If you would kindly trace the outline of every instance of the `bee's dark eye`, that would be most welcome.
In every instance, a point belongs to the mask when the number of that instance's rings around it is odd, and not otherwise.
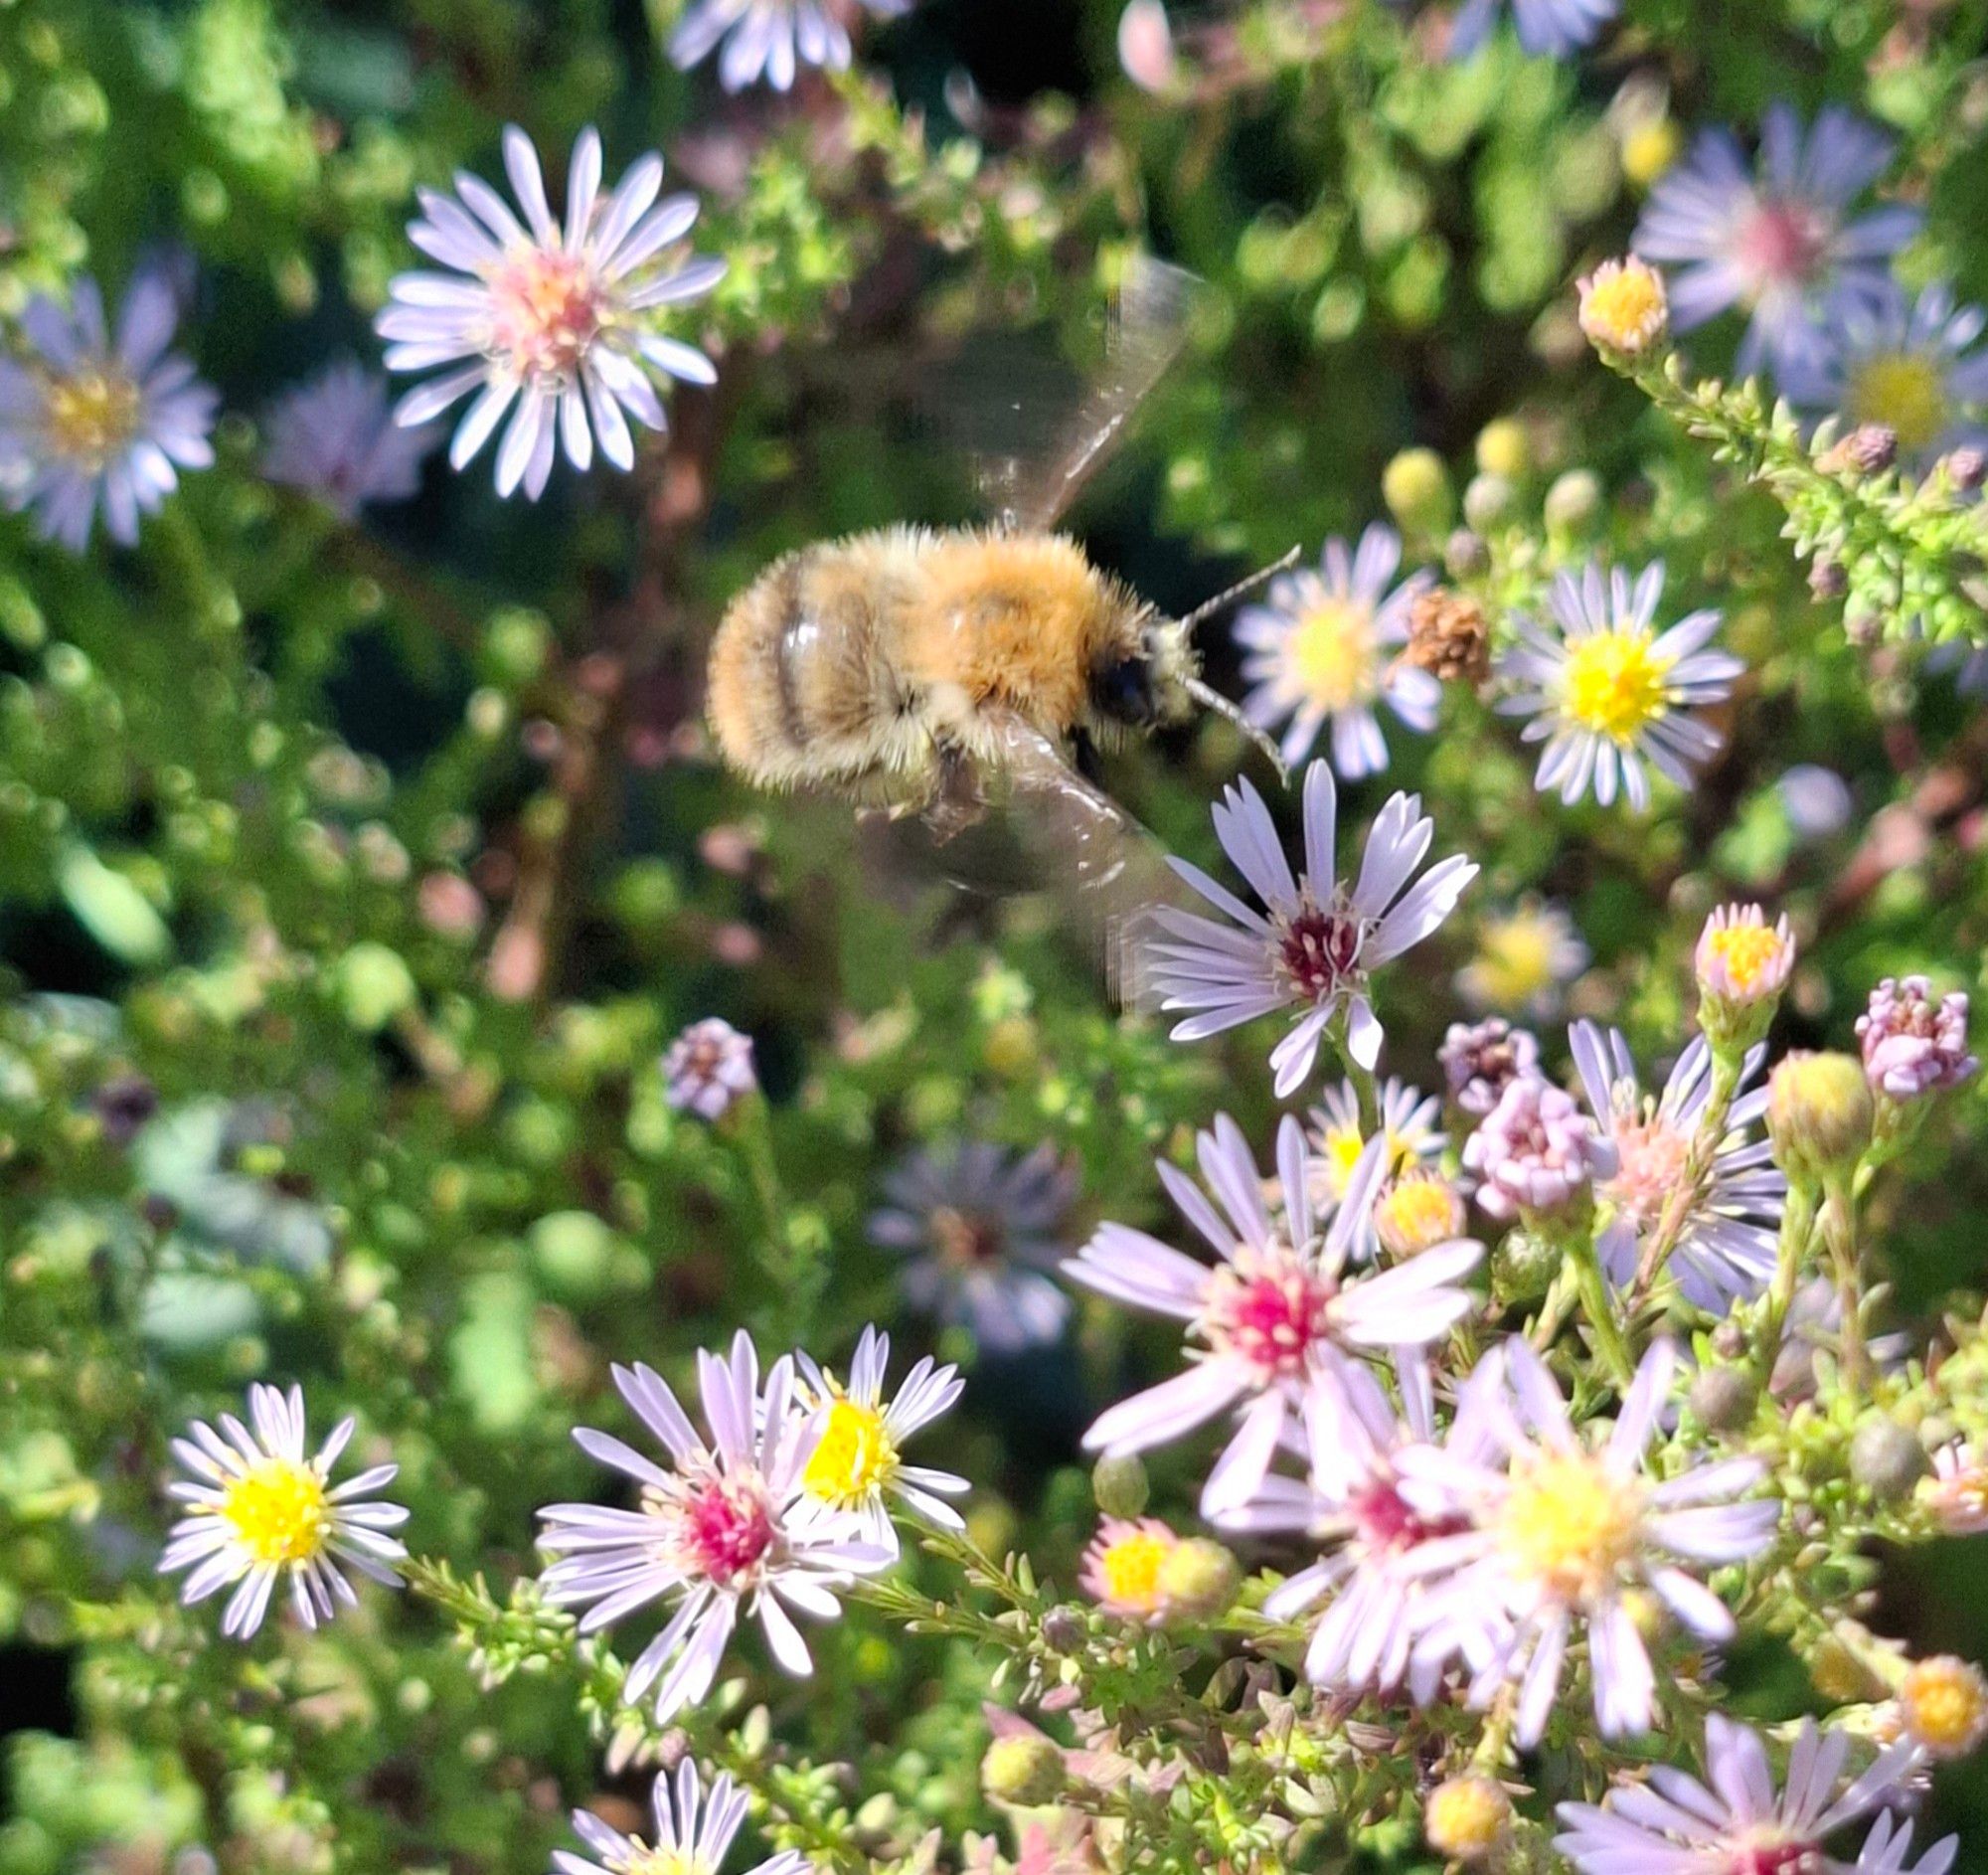
[[[1154,721],[1155,703],[1150,664],[1144,658],[1127,658],[1097,671],[1092,680],[1093,702],[1101,714],[1127,724],[1146,725]]]

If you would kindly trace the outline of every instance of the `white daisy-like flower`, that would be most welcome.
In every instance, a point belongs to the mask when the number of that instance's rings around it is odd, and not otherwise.
[[[1233,633],[1246,651],[1242,673],[1252,686],[1242,701],[1248,720],[1270,730],[1284,723],[1280,753],[1292,766],[1309,756],[1322,729],[1330,727],[1330,760],[1341,778],[1351,780],[1384,770],[1390,755],[1374,706],[1382,700],[1407,727],[1423,734],[1434,728],[1442,691],[1438,680],[1426,671],[1390,657],[1408,639],[1412,600],[1433,582],[1424,570],[1389,590],[1402,558],[1402,539],[1391,527],[1370,524],[1352,554],[1341,538],[1326,541],[1318,570],[1304,569],[1271,582],[1265,603],[1243,607],[1238,615]]]
[[[630,1666],[623,1694],[632,1703],[657,1681],[656,1714],[661,1721],[708,1693],[742,1610],[756,1615],[774,1657],[787,1672],[803,1677],[812,1671],[811,1655],[787,1609],[827,1619],[841,1613],[834,1590],[891,1564],[895,1549],[863,1540],[861,1520],[808,1502],[803,1479],[828,1416],[798,1407],[792,1358],[776,1360],[760,1386],[758,1359],[748,1336],[739,1333],[728,1357],[698,1353],[700,1394],[712,1440],[701,1439],[666,1382],[646,1364],[612,1369],[617,1391],[668,1451],[667,1469],[608,1434],[581,1427],[574,1435],[582,1450],[640,1484],[640,1504],[633,1511],[580,1502],[543,1508],[539,1548],[556,1558],[540,1579],[548,1601],[556,1606],[585,1608],[580,1631],[597,1632],[659,1598],[676,1597],[672,1618]]]
[[[1314,1174],[1314,1202],[1321,1213],[1329,1213],[1343,1198],[1362,1159],[1369,1138],[1362,1128],[1358,1093],[1349,1079],[1323,1092],[1322,1102],[1309,1112]],[[1382,1185],[1439,1157],[1449,1138],[1440,1128],[1441,1101],[1391,1076],[1380,1089],[1381,1136],[1385,1139]],[[1363,1260],[1373,1258],[1377,1242],[1370,1223],[1354,1253]]]
[[[1329,764],[1313,761],[1302,782],[1305,870],[1294,879],[1267,805],[1246,779],[1227,789],[1213,816],[1221,846],[1267,909],[1259,913],[1186,860],[1170,859],[1173,868],[1227,923],[1161,906],[1151,920],[1167,938],[1145,944],[1153,988],[1168,1011],[1193,1011],[1171,1031],[1174,1040],[1200,1040],[1278,1010],[1297,1012],[1297,1022],[1270,1054],[1276,1097],[1285,1099],[1308,1079],[1330,1024],[1339,1023],[1350,1059],[1371,1071],[1384,1039],[1367,990],[1370,972],[1418,944],[1446,919],[1479,867],[1459,854],[1444,859],[1410,884],[1431,843],[1434,821],[1420,812],[1420,796],[1398,792],[1386,802],[1372,827],[1357,879],[1348,887],[1336,876],[1336,789]]]
[[[1570,1046],[1590,1109],[1616,1149],[1616,1170],[1593,1187],[1605,1217],[1595,1246],[1611,1281],[1625,1286],[1635,1274],[1644,1250],[1679,1190],[1711,1089],[1712,1050],[1700,1035],[1682,1053],[1656,1100],[1643,1096],[1632,1056],[1621,1033],[1581,1020],[1570,1030]],[[1788,1189],[1766,1139],[1747,1136],[1767,1110],[1766,1089],[1744,1092],[1764,1062],[1765,1048],[1755,1047],[1745,1056],[1738,1093],[1728,1111],[1726,1130],[1674,1230],[1669,1264],[1687,1300],[1722,1316],[1736,1299],[1749,1299],[1764,1290],[1776,1268],[1778,1231]]]
[[[1572,805],[1591,788],[1597,802],[1611,804],[1619,788],[1639,812],[1650,803],[1647,765],[1687,789],[1698,767],[1723,745],[1719,734],[1685,710],[1726,700],[1745,665],[1737,657],[1704,648],[1721,625],[1720,611],[1697,610],[1659,634],[1653,623],[1666,577],[1663,563],[1655,562],[1633,581],[1619,568],[1604,576],[1597,566],[1555,578],[1551,601],[1555,631],[1521,615],[1514,620],[1519,644],[1498,661],[1497,674],[1511,690],[1496,706],[1501,714],[1529,717],[1523,740],[1545,743],[1535,784]]]
[[[449,370],[404,396],[395,414],[403,426],[423,423],[476,391],[450,444],[450,466],[462,469],[510,415],[497,453],[495,485],[501,497],[520,487],[534,500],[544,491],[559,445],[578,471],[589,467],[595,446],[617,468],[631,467],[635,448],[626,418],[663,431],[667,422],[652,374],[704,386],[716,382],[715,368],[703,353],[657,328],[659,314],[709,293],[727,270],[723,260],[693,256],[669,268],[658,257],[688,235],[699,210],[688,193],[659,200],[663,162],[653,151],[636,162],[610,195],[601,196],[601,144],[594,129],[583,130],[571,156],[564,225],[553,219],[536,150],[522,130],[510,125],[502,137],[505,164],[523,221],[496,191],[472,174],[456,172],[454,199],[428,188],[417,192],[423,217],[409,225],[410,240],[450,271],[414,271],[396,276],[377,324],[391,371]]]
[[[1227,1530],[1258,1537],[1296,1531],[1319,1548],[1318,1560],[1289,1577],[1264,1602],[1271,1619],[1289,1619],[1325,1602],[1312,1629],[1303,1669],[1311,1682],[1353,1689],[1396,1687],[1408,1673],[1422,1598],[1448,1567],[1438,1542],[1468,1526],[1468,1518],[1440,1480],[1415,1476],[1416,1455],[1425,1449],[1443,1449],[1469,1464],[1492,1461],[1499,1449],[1483,1404],[1487,1389],[1503,1384],[1497,1363],[1480,1364],[1461,1389],[1448,1431],[1438,1438],[1432,1386],[1425,1364],[1405,1360],[1399,1364],[1402,1402],[1399,1411],[1373,1373],[1327,1349],[1316,1367],[1303,1407],[1305,1478],[1270,1473],[1248,1499],[1223,1512],[1217,1520]],[[1431,1673],[1415,1689],[1422,1698],[1433,1690]]]
[[[903,1463],[903,1443],[953,1407],[964,1387],[956,1368],[923,1357],[912,1366],[893,1399],[885,1401],[884,1388],[890,1353],[890,1337],[872,1325],[862,1331],[845,1387],[802,1352],[796,1358],[813,1406],[826,1410],[824,1429],[801,1475],[805,1495],[830,1510],[856,1515],[866,1540],[896,1550],[898,1543],[888,1499],[900,1498],[914,1514],[953,1531],[964,1527],[962,1517],[942,1498],[966,1493],[969,1481],[953,1473]]]
[[[597,1860],[556,1849],[552,1859],[560,1875],[716,1875],[748,1812],[746,1795],[735,1788],[729,1775],[720,1775],[705,1791],[695,1763],[685,1759],[672,1778],[667,1772],[658,1775],[652,1788],[651,1805],[655,1828],[653,1843],[626,1835],[586,1809],[572,1811],[573,1827]],[[801,1852],[788,1850],[760,1861],[744,1875],[805,1875],[811,1865]]]
[[[1389,1349],[1423,1346],[1447,1332],[1474,1304],[1470,1292],[1456,1285],[1482,1260],[1483,1246],[1464,1239],[1441,1244],[1385,1273],[1349,1279],[1345,1269],[1365,1231],[1386,1164],[1386,1143],[1378,1138],[1367,1146],[1328,1229],[1317,1233],[1312,1198],[1314,1170],[1301,1121],[1286,1114],[1277,1137],[1278,1206],[1273,1213],[1252,1154],[1237,1122],[1224,1115],[1196,1139],[1201,1173],[1215,1201],[1164,1160],[1157,1167],[1170,1198],[1219,1259],[1208,1266],[1131,1227],[1106,1222],[1064,1270],[1072,1278],[1118,1302],[1184,1321],[1189,1365],[1184,1372],[1108,1409],[1084,1435],[1085,1448],[1115,1453],[1140,1451],[1174,1441],[1234,1407],[1242,1409],[1236,1432],[1206,1480],[1204,1515],[1242,1500],[1258,1487],[1286,1431],[1293,1431],[1318,1357],[1330,1345]]]
[[[697,66],[723,41],[719,67],[720,83],[727,91],[737,91],[762,80],[778,91],[790,89],[800,66],[840,72],[851,64],[851,40],[831,0],[694,0],[668,42],[670,58],[682,70]],[[913,0],[859,0],[863,7],[878,18],[896,18],[908,11]]]
[[[1565,988],[1586,968],[1592,955],[1565,908],[1528,895],[1507,911],[1485,914],[1477,925],[1475,956],[1455,974],[1457,993],[1475,1010],[1544,1019],[1560,1006]]]
[[[176,295],[164,272],[154,267],[133,278],[119,312],[113,341],[96,281],[84,275],[74,282],[67,311],[45,295],[32,297],[19,320],[29,350],[19,357],[0,356],[0,493],[14,511],[33,508],[39,533],[77,554],[85,549],[100,505],[109,537],[127,547],[137,540],[140,514],[155,512],[178,484],[178,470],[205,468],[215,460],[210,439],[219,394],[198,379],[190,359],[168,351],[178,319]]]
[[[1906,1743],[1888,1750],[1846,1787],[1843,1780],[1853,1740],[1845,1731],[1821,1731],[1812,1719],[1803,1721],[1789,1758],[1786,1784],[1777,1787],[1764,1742],[1754,1730],[1716,1712],[1706,1718],[1705,1783],[1669,1766],[1652,1767],[1647,1782],[1619,1782],[1604,1807],[1578,1802],[1562,1803],[1557,1811],[1566,1828],[1554,1843],[1581,1875],[1852,1875],[1852,1866],[1824,1854],[1824,1844],[1839,1828],[1870,1812],[1893,1791],[1911,1768],[1912,1748]],[[1904,1869],[1911,1831],[1882,1817],[1853,1869],[1897,1875]],[[1952,1841],[1930,1850],[1915,1875],[1943,1875],[1953,1861]]]
[[[1725,1604],[1682,1564],[1715,1565],[1745,1560],[1770,1543],[1781,1510],[1777,1499],[1732,1501],[1763,1480],[1766,1468],[1753,1458],[1735,1458],[1687,1468],[1659,1481],[1648,1473],[1649,1449],[1670,1394],[1677,1353],[1666,1339],[1652,1344],[1604,1442],[1593,1444],[1577,1429],[1552,1376],[1522,1338],[1499,1346],[1514,1398],[1494,1414],[1503,1463],[1470,1465],[1451,1454],[1421,1454],[1417,1474],[1448,1489],[1467,1510],[1471,1529],[1433,1544],[1423,1560],[1456,1571],[1426,1595],[1414,1660],[1425,1672],[1459,1654],[1471,1673],[1470,1703],[1483,1710],[1506,1685],[1517,1685],[1516,1738],[1523,1747],[1537,1743],[1552,1712],[1574,1629],[1584,1630],[1596,1722],[1603,1736],[1619,1737],[1647,1730],[1653,1709],[1654,1671],[1633,1610],[1647,1590],[1692,1631],[1708,1641],[1730,1641],[1737,1627]]]
[[[180,1599],[189,1607],[233,1585],[221,1631],[246,1640],[259,1628],[278,1579],[287,1573],[293,1610],[306,1628],[332,1619],[338,1605],[357,1606],[348,1568],[391,1588],[402,1580],[394,1567],[408,1552],[390,1533],[408,1521],[408,1509],[370,1496],[399,1473],[393,1462],[370,1467],[334,1489],[329,1472],[354,1433],[355,1418],[342,1419],[314,1455],[306,1455],[302,1389],[255,1384],[248,1392],[248,1426],[227,1413],[215,1428],[196,1420],[171,1449],[194,1478],[171,1484],[169,1494],[191,1508],[173,1527],[158,1567],[162,1574],[190,1568]]]

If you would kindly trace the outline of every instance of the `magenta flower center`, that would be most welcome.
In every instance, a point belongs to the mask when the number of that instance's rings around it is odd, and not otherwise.
[[[1297,1377],[1304,1372],[1308,1348],[1325,1333],[1328,1308],[1337,1286],[1301,1262],[1294,1253],[1279,1246],[1252,1267],[1225,1268],[1214,1277],[1205,1320],[1209,1339],[1218,1351],[1241,1357],[1264,1378]]]
[[[1810,1844],[1789,1843],[1741,1847],[1727,1865],[1726,1875],[1810,1875],[1821,1867],[1816,1849]]]
[[[1814,276],[1827,251],[1830,229],[1825,217],[1804,203],[1787,201],[1761,203],[1740,226],[1734,248],[1735,259],[1752,282],[1756,292],[1772,286],[1803,286]]]
[[[1407,1502],[1392,1482],[1378,1479],[1354,1493],[1347,1506],[1362,1541],[1369,1550],[1405,1551],[1439,1536],[1456,1534],[1468,1527],[1468,1519],[1425,1520]]]
[[[942,1262],[952,1268],[962,1271],[988,1267],[1001,1261],[1005,1248],[1005,1235],[999,1220],[946,1206],[934,1210],[929,1217],[930,1236]]]
[[[696,1570],[719,1587],[729,1587],[752,1570],[772,1546],[775,1534],[765,1502],[754,1488],[719,1477],[697,1489],[683,1504],[683,1543]]]
[[[1357,974],[1359,959],[1366,936],[1366,923],[1341,903],[1322,909],[1306,898],[1295,915],[1279,921],[1277,937],[1277,962],[1298,998],[1324,1006],[1342,992]]]
[[[508,257],[490,276],[491,350],[522,379],[572,378],[599,334],[605,320],[605,294],[587,258],[559,250],[533,248]]]

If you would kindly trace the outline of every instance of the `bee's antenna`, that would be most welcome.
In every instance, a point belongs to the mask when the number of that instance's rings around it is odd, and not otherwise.
[[[1204,707],[1232,722],[1246,739],[1253,743],[1275,769],[1281,782],[1288,784],[1289,770],[1275,742],[1258,726],[1249,720],[1236,704],[1196,676],[1184,679],[1187,692]]]
[[[1275,562],[1255,572],[1194,608],[1178,622],[1190,637],[1197,625],[1227,607],[1232,601],[1290,568],[1299,558],[1300,548],[1294,545],[1287,553]]]

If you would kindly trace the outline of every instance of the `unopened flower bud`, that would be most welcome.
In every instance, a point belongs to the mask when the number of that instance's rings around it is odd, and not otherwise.
[[[1475,457],[1478,469],[1483,473],[1513,482],[1521,480],[1532,470],[1532,454],[1529,435],[1523,424],[1512,418],[1499,418],[1484,426],[1475,440]]]
[[[981,1762],[981,1787],[992,1800],[1026,1808],[1050,1804],[1063,1790],[1068,1783],[1062,1751],[1050,1738],[1037,1733],[1023,1733],[995,1739],[988,1747]]]
[[[1087,1626],[1079,1611],[1068,1605],[1059,1605],[1046,1613],[1041,1621],[1041,1631],[1044,1642],[1058,1653],[1073,1653],[1081,1645],[1087,1631]]]
[[[1543,516],[1550,531],[1574,535],[1583,534],[1592,527],[1601,510],[1603,491],[1598,477],[1590,470],[1579,468],[1564,472],[1550,486],[1544,499]]]
[[[1464,1235],[1467,1221],[1463,1198],[1439,1173],[1420,1169],[1408,1172],[1390,1186],[1374,1207],[1374,1227],[1382,1244],[1395,1258],[1408,1258]]]
[[[1897,1501],[1908,1494],[1928,1468],[1927,1456],[1915,1433],[1887,1416],[1869,1418],[1856,1432],[1850,1448],[1850,1466],[1853,1479],[1881,1501]]]
[[[1776,1164],[1796,1186],[1814,1187],[1829,1176],[1849,1173],[1870,1143],[1874,1118],[1873,1103],[1861,1062],[1844,1054],[1797,1052],[1785,1057],[1774,1069],[1768,1088],[1767,1125]]]
[[[1847,463],[1860,473],[1868,475],[1881,473],[1896,464],[1898,453],[1898,433],[1889,426],[1878,424],[1865,424],[1857,426],[1846,435],[1839,446]]]
[[[1435,676],[1440,681],[1478,685],[1490,677],[1489,625],[1481,604],[1470,596],[1437,586],[1420,593],[1411,600],[1408,641],[1402,653],[1403,660]]]
[[[1696,948],[1695,963],[1701,998],[1700,1023],[1716,1054],[1738,1059],[1765,1035],[1793,967],[1797,948],[1785,916],[1769,927],[1759,906],[1718,907],[1707,920]]]
[[[1849,589],[1848,575],[1841,563],[1827,556],[1818,555],[1811,566],[1807,582],[1812,596],[1819,601],[1834,601],[1846,596]]]
[[[1451,532],[1444,546],[1443,560],[1446,571],[1453,579],[1467,579],[1487,571],[1491,562],[1488,547],[1483,538],[1466,528],[1459,528]]]
[[[1512,1812],[1510,1799],[1500,1785],[1482,1776],[1470,1775],[1448,1779],[1431,1790],[1424,1808],[1424,1834],[1429,1847],[1439,1854],[1470,1863],[1486,1860],[1498,1847],[1509,1829]]]
[[[1977,447],[1963,446],[1950,451],[1944,459],[1947,477],[1954,488],[1970,492],[1980,488],[1988,477],[1988,453]]]
[[[1136,1453],[1106,1454],[1096,1462],[1091,1475],[1092,1494],[1098,1510],[1106,1516],[1125,1519],[1137,1519],[1145,1509],[1150,1495],[1148,1475],[1142,1460]]]
[[[1751,1377],[1739,1366],[1714,1366],[1701,1371],[1692,1384],[1687,1398],[1690,1408],[1704,1426],[1715,1431],[1733,1431],[1744,1426],[1751,1416],[1757,1399],[1757,1390]]]
[[[1194,1538],[1182,1541],[1161,1561],[1156,1584],[1161,1604],[1169,1615],[1192,1620],[1211,1620],[1228,1610],[1240,1586],[1240,1568],[1234,1556],[1224,1546],[1208,1538]]]
[[[1913,1663],[1898,1692],[1900,1714],[1907,1735],[1936,1760],[1958,1758],[1972,1753],[1988,1734],[1988,1681],[1976,1666],[1953,1655],[1938,1655]]]
[[[1399,452],[1385,467],[1382,480],[1383,501],[1403,528],[1411,535],[1432,536],[1446,532],[1452,519],[1453,498],[1448,475],[1441,458],[1429,448],[1412,448]]]
[[[1513,482],[1502,476],[1479,472],[1466,486],[1463,498],[1463,513],[1466,524],[1481,534],[1492,532],[1511,518],[1517,502],[1517,490]]]
[[[1661,274],[1634,256],[1605,262],[1579,282],[1579,325],[1591,343],[1604,355],[1630,361],[1648,355],[1663,344],[1669,331],[1669,297]]]
[[[1533,1301],[1544,1295],[1564,1263],[1563,1249],[1530,1230],[1517,1229],[1507,1232],[1494,1251],[1491,1268],[1493,1293],[1501,1303],[1518,1304]]]

